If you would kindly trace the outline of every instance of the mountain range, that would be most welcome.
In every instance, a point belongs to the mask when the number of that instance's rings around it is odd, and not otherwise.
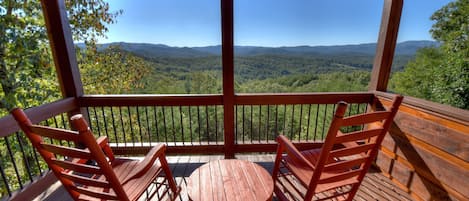
[[[374,56],[376,49],[376,43],[365,43],[367,44],[345,45],[321,46],[308,46],[276,47],[246,46],[235,46],[234,52],[236,56],[274,55],[302,56],[311,55],[322,55],[326,56],[331,55],[347,55]],[[136,55],[148,58],[163,57],[196,57],[217,56],[221,55],[221,45],[214,46],[194,47],[174,47],[162,44],[136,43],[116,42],[112,43],[100,44],[100,49],[105,49],[110,46],[120,46],[120,48],[126,51],[132,52]],[[410,56],[414,55],[417,50],[423,47],[438,46],[439,42],[424,40],[422,41],[407,41],[396,44],[396,55],[405,55]],[[78,44],[78,46],[83,46],[83,44]]]

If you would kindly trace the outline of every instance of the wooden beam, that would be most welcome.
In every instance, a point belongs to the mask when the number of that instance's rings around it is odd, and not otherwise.
[[[83,90],[79,71],[77,61],[72,35],[65,7],[63,0],[43,0],[41,1],[50,43],[54,59],[56,69],[63,96],[66,97],[78,97],[83,95]]]
[[[397,39],[398,32],[402,10],[403,4],[403,0],[385,0],[382,14],[382,18],[380,30],[378,40],[376,52],[369,87],[369,91],[386,91],[388,82],[390,75],[393,58]]]
[[[49,40],[54,59],[55,66],[59,84],[61,89],[62,95],[65,98],[71,97],[76,98],[84,95],[83,85],[82,84],[75,51],[70,24],[68,19],[64,0],[41,0],[41,3]],[[87,108],[77,108],[69,113],[68,116],[78,113],[87,114]],[[88,118],[85,114],[85,119],[89,122]]]
[[[233,0],[221,0],[221,10],[222,54],[223,82],[223,94],[224,116],[224,124],[225,158],[234,158],[234,54],[233,25]]]

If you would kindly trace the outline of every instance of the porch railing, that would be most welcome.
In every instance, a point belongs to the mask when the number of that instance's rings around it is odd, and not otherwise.
[[[70,129],[68,122],[68,112],[75,111],[80,108],[85,111],[92,130],[97,136],[104,135],[108,137],[116,154],[132,155],[145,153],[153,144],[163,142],[168,144],[168,152],[189,154],[202,153],[210,154],[224,153],[225,135],[225,128],[223,124],[223,108],[222,95],[91,95],[75,99],[67,99],[26,110],[33,122],[54,127]],[[304,94],[239,94],[235,96],[234,125],[234,136],[235,152],[274,152],[276,147],[275,137],[280,134],[284,134],[288,136],[301,146],[317,146],[317,142],[321,141],[326,132],[337,102],[343,100],[350,104],[348,115],[361,113],[367,109],[367,104],[371,102],[374,97],[372,93],[306,93]],[[16,125],[11,115],[0,119],[2,127],[0,143],[1,152],[0,177],[1,197],[8,197],[14,196],[16,191],[24,189],[39,180],[47,174],[48,168]]]

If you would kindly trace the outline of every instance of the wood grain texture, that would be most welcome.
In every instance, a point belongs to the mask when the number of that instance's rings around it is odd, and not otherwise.
[[[231,159],[227,160],[215,160],[201,166],[194,171],[189,177],[187,189],[189,198],[194,201],[220,201],[227,200],[240,201],[271,200],[273,191],[273,182],[269,173],[262,167],[254,163],[244,160]]]
[[[425,102],[420,105],[414,103],[410,104],[404,102],[394,120],[394,124],[385,138],[383,142],[380,155],[375,163],[397,183],[405,188],[418,200],[427,200],[431,199],[442,200],[448,199],[457,200],[469,200],[469,191],[467,191],[467,182],[469,178],[469,118],[460,116],[449,113],[445,115],[440,112],[448,106]],[[389,101],[386,97],[386,94],[381,93],[379,97],[383,105],[389,105]]]
[[[386,91],[389,78],[395,50],[398,32],[403,4],[403,0],[385,0],[383,8],[381,23],[375,57],[369,85],[369,90]]]
[[[83,86],[77,61],[74,42],[72,37],[72,33],[68,17],[67,16],[67,11],[65,7],[65,1],[61,0],[50,1],[46,0],[42,0],[41,2],[44,19],[47,29],[49,41],[53,55],[55,67],[58,79],[59,85],[61,89],[62,95],[64,98],[71,97],[81,97],[84,93]],[[80,112],[80,108],[76,108],[75,112]],[[87,112],[83,107],[82,113]]]

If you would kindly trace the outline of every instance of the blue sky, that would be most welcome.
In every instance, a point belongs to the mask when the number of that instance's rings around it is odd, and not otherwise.
[[[235,35],[235,45],[245,45],[279,47],[278,46],[357,44],[376,42],[380,25],[383,0],[235,0],[235,19],[234,23]],[[123,14],[117,18],[117,23],[109,26],[108,39],[100,39],[99,43],[116,42],[131,42],[165,44],[172,46],[187,47],[215,45],[219,45],[221,40],[220,25],[220,0],[108,0],[111,10],[123,9]],[[432,13],[452,0],[405,0],[398,41],[417,40],[432,40],[429,31],[433,22],[429,19]]]

